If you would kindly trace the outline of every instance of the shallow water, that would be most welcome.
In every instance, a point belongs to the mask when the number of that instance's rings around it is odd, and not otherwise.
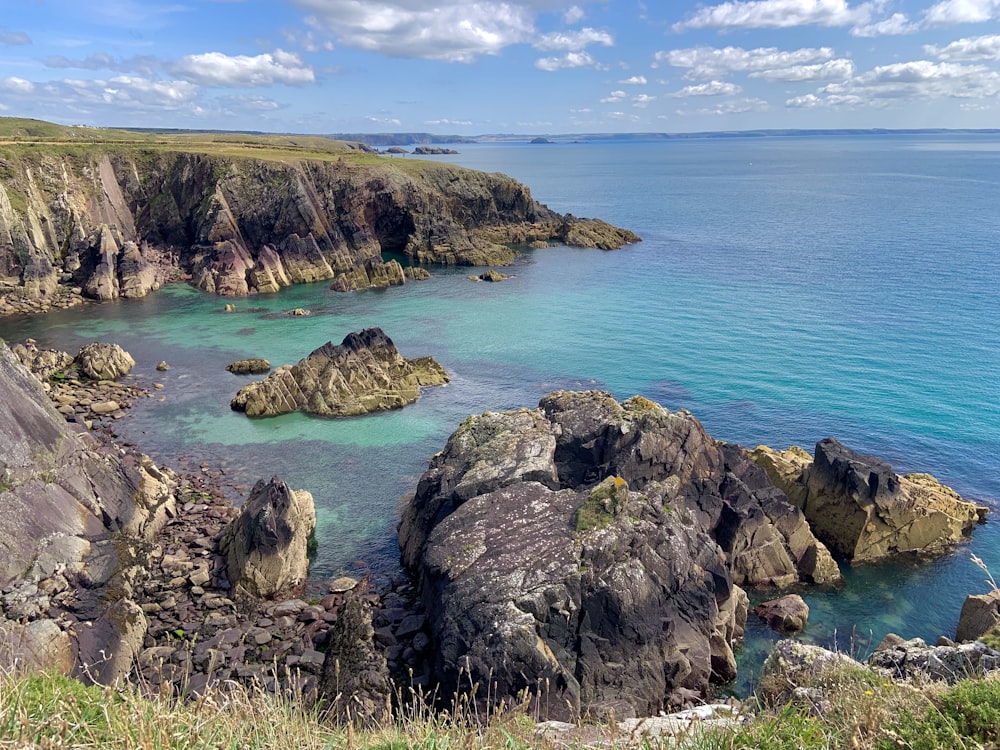
[[[163,401],[146,400],[118,425],[121,433],[163,463],[200,459],[226,468],[230,478],[245,484],[273,475],[312,492],[318,505],[320,551],[313,570],[317,581],[342,571],[392,572],[397,562],[394,532],[398,504],[459,422],[468,414],[528,405],[555,388],[604,388],[623,398],[635,393],[696,414],[715,437],[748,445],[811,445],[829,435],[891,462],[898,471],[929,471],[967,496],[994,506],[1000,494],[1000,296],[1000,216],[1000,141],[985,137],[854,137],[697,140],[650,143],[462,146],[462,155],[436,158],[512,175],[528,184],[537,198],[558,211],[599,217],[637,231],[645,242],[616,252],[555,248],[528,253],[512,268],[515,277],[498,285],[466,281],[471,269],[432,269],[434,278],[395,289],[340,295],[323,284],[299,286],[274,295],[236,301],[240,313],[222,313],[224,301],[176,284],[143,300],[117,302],[25,320],[0,320],[0,335],[13,340],[32,335],[43,345],[73,350],[92,339],[116,340],[133,354],[139,377],[164,384]],[[296,361],[324,343],[373,324],[383,328],[406,356],[434,355],[454,377],[449,386],[426,389],[420,401],[400,411],[341,421],[294,415],[256,421],[229,410],[228,401],[245,380],[223,370],[232,359],[261,355],[276,365]],[[973,551],[1000,572],[997,521],[979,527],[970,544],[935,562],[849,569],[846,589],[805,594],[813,612],[806,638],[864,652],[889,631],[930,639],[952,633],[966,592],[985,592],[984,574],[968,560]],[[754,624],[743,652],[745,681],[772,637]],[[280,315],[296,306],[310,309],[309,318]],[[162,358],[172,366],[165,374],[153,369]]]

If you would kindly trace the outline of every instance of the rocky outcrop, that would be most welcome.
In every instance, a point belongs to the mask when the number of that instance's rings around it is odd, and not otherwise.
[[[381,329],[373,328],[346,336],[341,344],[336,346],[329,342],[295,365],[287,365],[277,369],[265,379],[242,388],[231,402],[231,407],[252,417],[272,416],[300,410],[313,414],[328,416],[351,416],[401,407],[420,398],[420,387],[448,383],[448,376],[440,365],[430,357],[408,360],[402,357],[391,340]]]
[[[802,508],[814,531],[833,550],[853,562],[875,562],[903,553],[933,554],[945,550],[966,538],[976,524],[984,520],[987,509],[965,501],[955,492],[927,474],[896,475],[889,465],[875,458],[856,453],[831,437],[818,442],[812,461],[799,447],[779,452],[761,446],[751,456],[767,473],[772,482]]]
[[[128,374],[135,365],[134,359],[123,349],[118,344],[97,342],[83,346],[77,356],[76,362],[83,374],[94,380],[116,380]]]
[[[140,147],[127,149],[92,144],[82,153],[13,145],[5,147],[3,176],[0,180],[0,295],[44,301],[63,297],[62,288],[100,300],[141,296],[182,274],[203,290],[229,296],[274,292],[290,284],[338,278],[338,288],[364,288],[402,283],[399,263],[382,261],[382,253],[402,254],[412,263],[495,265],[508,263],[517,255],[511,244],[552,241],[606,248],[637,241],[636,235],[601,222],[560,215],[535,201],[526,187],[509,178],[434,162],[410,163],[405,170],[394,160],[355,162],[349,152],[330,160],[242,158]],[[0,310],[21,308],[4,304]]]
[[[877,671],[893,680],[914,681],[922,684],[931,681],[950,683],[1000,670],[1000,653],[979,642],[955,645],[951,643],[929,646],[920,638],[905,640],[893,634],[889,634],[871,655],[867,663]]]
[[[6,658],[16,662],[47,663],[63,670],[67,664],[81,677],[111,682],[128,670],[137,642],[141,643],[146,622],[129,598],[141,569],[142,548],[176,511],[171,478],[144,456],[126,451],[108,451],[87,436],[73,431],[48,400],[38,381],[28,374],[4,344],[0,343],[0,472],[0,595],[4,601],[0,621]],[[44,637],[52,646],[43,652],[38,647]]]
[[[963,604],[960,614],[956,634],[956,640],[960,642],[976,641],[1000,626],[1000,589],[995,589],[987,594],[981,595],[969,595]]]
[[[247,358],[249,359],[238,360],[227,365],[226,370],[231,373],[238,375],[255,374],[262,374],[270,371],[271,365],[269,360],[261,358]]]
[[[556,392],[542,399],[537,409],[483,414],[465,420],[421,478],[414,498],[403,510],[399,533],[403,561],[418,580],[436,655],[433,680],[441,682],[447,694],[458,687],[458,677],[498,685],[497,698],[545,689],[547,712],[566,715],[576,710],[598,714],[614,710],[616,717],[654,713],[681,689],[705,691],[711,682],[731,680],[736,671],[731,649],[746,623],[747,598],[738,585],[779,585],[814,580],[818,559],[830,557],[809,532],[804,519],[738,447],[717,445],[690,413],[672,413],[639,396],[620,403],[604,392]]]
[[[220,541],[220,551],[226,556],[228,577],[234,599],[272,599],[296,596],[303,591],[308,576],[309,564],[308,546],[316,525],[315,508],[311,494],[303,490],[294,491],[276,477],[267,482],[257,481],[239,514],[226,528]]]

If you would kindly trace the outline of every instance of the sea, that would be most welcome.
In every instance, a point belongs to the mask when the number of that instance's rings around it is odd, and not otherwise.
[[[928,472],[992,512],[969,542],[934,560],[845,568],[843,589],[803,591],[811,617],[802,639],[865,657],[888,632],[929,640],[953,634],[965,595],[989,591],[988,574],[971,560],[975,554],[1000,578],[1000,135],[899,133],[531,144],[524,142],[462,144],[457,155],[428,157],[517,178],[554,211],[606,220],[637,232],[644,241],[617,251],[553,247],[523,253],[502,283],[471,282],[467,277],[485,269],[433,267],[433,278],[392,289],[344,294],[329,291],[326,283],[296,286],[271,295],[228,301],[176,283],[141,300],[111,302],[37,317],[0,319],[0,336],[13,341],[33,336],[41,345],[73,351],[90,340],[117,341],[134,356],[138,381],[163,386],[116,424],[117,432],[163,464],[222,469],[238,495],[258,479],[276,476],[313,494],[317,505],[319,550],[312,569],[313,587],[342,572],[385,580],[399,573],[396,527],[400,506],[452,431],[470,414],[535,405],[555,389],[602,389],[622,398],[638,393],[667,407],[692,411],[714,437],[744,445],[812,446],[827,435],[891,463],[898,473]],[[426,389],[419,402],[397,411],[350,419],[324,419],[297,414],[255,421],[229,409],[230,399],[247,380],[224,371],[235,358],[265,357],[275,365],[295,362],[324,343],[369,326],[381,326],[407,357],[433,355],[453,376],[448,386]],[[776,637],[751,616],[735,692],[751,690],[756,671]],[[311,313],[303,318],[284,314],[300,306]],[[755,602],[774,592],[753,592]]]

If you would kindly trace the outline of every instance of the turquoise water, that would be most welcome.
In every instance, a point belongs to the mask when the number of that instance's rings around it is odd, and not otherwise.
[[[384,291],[337,295],[321,284],[296,287],[271,296],[236,301],[241,313],[223,314],[223,301],[178,284],[142,300],[56,313],[31,321],[0,320],[0,335],[14,339],[32,334],[43,344],[71,349],[93,339],[115,339],[134,355],[139,376],[164,384],[163,401],[146,400],[118,425],[122,434],[164,463],[205,460],[244,485],[274,474],[313,493],[319,508],[320,552],[313,571],[318,580],[345,570],[391,572],[397,562],[394,528],[398,504],[459,422],[470,413],[529,405],[554,388],[607,388],[621,398],[636,393],[695,413],[715,437],[748,445],[805,446],[831,434],[860,451],[883,456],[900,472],[929,471],[967,496],[995,507],[1000,494],[1000,252],[1000,141],[980,136],[689,140],[653,143],[463,146],[461,155],[437,158],[511,175],[531,186],[534,196],[558,211],[599,217],[637,231],[645,242],[616,252],[555,248],[527,253],[511,270],[517,276],[501,284],[470,283],[471,269],[433,269],[434,279]],[[454,377],[402,411],[354,419],[327,420],[295,415],[254,422],[228,409],[229,400],[244,381],[222,369],[232,359],[260,355],[278,364],[295,361],[325,342],[370,325],[381,325],[406,356],[434,355]],[[851,570],[845,590],[807,594],[813,615],[806,637],[863,651],[889,631],[931,639],[953,632],[965,593],[986,591],[983,573],[968,560],[973,551],[1000,573],[1000,548],[996,519],[978,529],[971,543],[936,562]],[[766,647],[768,637],[755,626],[743,654],[749,666]],[[313,311],[305,319],[280,315],[297,306]],[[165,374],[153,369],[162,358],[172,366]]]

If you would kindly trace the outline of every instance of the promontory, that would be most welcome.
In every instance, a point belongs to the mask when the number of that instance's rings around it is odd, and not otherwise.
[[[0,118],[0,297],[45,300],[69,294],[101,300],[143,296],[169,279],[186,278],[202,290],[229,296],[274,292],[286,285],[349,276],[352,288],[362,288],[382,264],[504,265],[516,258],[518,246],[540,246],[551,242],[612,249],[640,239],[633,234],[600,221],[559,214],[534,200],[528,188],[511,178],[428,161],[389,159],[359,145],[318,137],[200,134],[160,135],[54,125],[37,121]]]

